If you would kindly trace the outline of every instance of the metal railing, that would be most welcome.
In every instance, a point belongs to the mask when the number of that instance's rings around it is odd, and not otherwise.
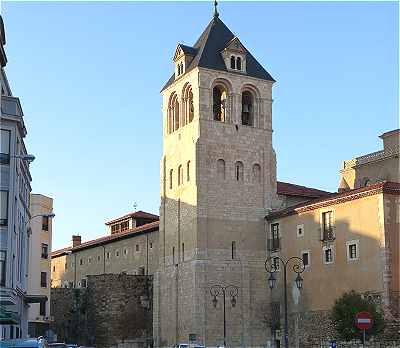
[[[321,235],[321,241],[326,242],[330,241],[334,241],[335,239],[335,234],[334,227],[332,226],[328,227],[326,227],[322,228]]]
[[[281,245],[280,238],[272,238],[267,240],[267,246],[269,251],[277,251],[281,249]]]

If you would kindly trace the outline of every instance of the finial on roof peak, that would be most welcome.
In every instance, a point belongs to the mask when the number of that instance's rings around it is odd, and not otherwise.
[[[217,8],[218,4],[217,0],[215,0],[214,3],[214,18],[218,18],[219,16],[218,10]]]

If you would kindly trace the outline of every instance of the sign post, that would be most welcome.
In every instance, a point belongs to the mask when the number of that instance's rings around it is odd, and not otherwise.
[[[365,347],[366,334],[366,330],[368,330],[372,328],[373,324],[373,319],[372,315],[369,312],[363,311],[356,314],[355,323],[356,327],[361,330],[363,331],[363,346]]]

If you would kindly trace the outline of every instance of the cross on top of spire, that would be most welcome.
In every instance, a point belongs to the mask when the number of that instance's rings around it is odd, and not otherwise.
[[[219,17],[218,9],[217,8],[218,4],[217,0],[215,0],[214,3],[214,16],[215,18]]]

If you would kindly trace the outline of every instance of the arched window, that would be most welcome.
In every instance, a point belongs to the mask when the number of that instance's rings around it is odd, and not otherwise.
[[[225,122],[226,118],[227,96],[227,91],[223,86],[219,85],[213,88],[213,116],[214,120]]]
[[[184,70],[183,63],[181,62],[180,66],[181,74],[183,74]]]
[[[243,181],[244,179],[244,167],[242,162],[238,161],[235,164],[235,177],[237,181]]]
[[[224,180],[225,180],[225,161],[222,159],[218,159],[217,162],[217,175],[219,179]]]
[[[168,110],[168,132],[169,134],[178,129],[179,127],[179,105],[178,98],[175,92],[171,95]]]
[[[252,126],[254,125],[254,115],[253,98],[252,94],[248,91],[244,91],[242,94],[242,123],[243,125]]]
[[[173,187],[173,169],[170,169],[169,176],[169,188],[172,189]]]
[[[179,165],[178,168],[178,185],[179,187],[182,183],[183,185],[183,172],[182,165]]]
[[[175,97],[173,101],[173,111],[174,127],[174,131],[178,130],[180,125],[179,118],[179,104],[177,96],[175,94]]]
[[[188,161],[187,164],[186,173],[187,181],[190,181],[190,161]]]
[[[184,116],[183,125],[185,125],[193,121],[194,116],[194,112],[193,93],[192,88],[190,85],[186,85],[183,91],[183,98],[184,112]]]
[[[235,69],[235,57],[233,56],[231,56],[230,61],[231,69]]]
[[[241,70],[242,69],[241,58],[239,57],[237,57],[236,62],[236,68],[237,70]]]
[[[178,71],[178,76],[180,76],[181,72],[180,68],[180,64],[179,63],[177,67]]]
[[[253,179],[254,183],[260,183],[261,181],[261,168],[259,164],[254,164],[253,167]]]

